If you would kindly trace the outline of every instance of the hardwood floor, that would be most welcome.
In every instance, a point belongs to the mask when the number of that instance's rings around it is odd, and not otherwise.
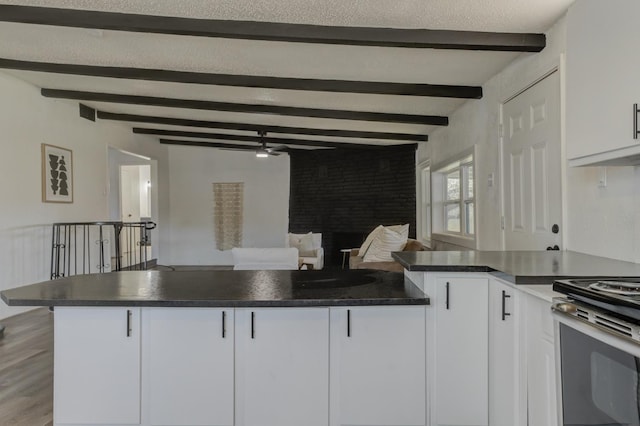
[[[53,314],[45,308],[41,308],[5,319],[0,322],[6,327],[4,337],[0,339],[0,426],[51,426],[53,409]]]

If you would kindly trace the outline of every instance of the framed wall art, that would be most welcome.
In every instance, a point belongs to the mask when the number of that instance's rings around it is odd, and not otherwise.
[[[73,166],[72,151],[68,149],[46,144],[42,144],[42,202],[73,203]]]

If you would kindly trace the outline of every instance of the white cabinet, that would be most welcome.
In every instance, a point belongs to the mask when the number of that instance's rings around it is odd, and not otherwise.
[[[427,276],[426,292],[431,298],[432,306],[428,308],[427,323],[427,335],[432,337],[427,340],[428,356],[428,374],[430,378],[431,426],[449,425],[488,425],[488,280],[486,276],[472,277],[458,274]]]
[[[424,426],[426,421],[425,368],[425,306],[368,306],[364,307],[331,307],[330,354],[330,384],[330,426],[336,426],[396,426]]]
[[[255,309],[236,309],[236,426],[324,426],[328,425],[329,363],[329,308],[259,308]]]
[[[511,286],[492,278],[489,289],[489,425],[494,426],[505,426],[526,425],[526,419],[521,418],[521,408],[519,344],[518,331],[520,324],[519,300],[520,292]]]
[[[553,321],[550,309],[551,303],[533,296],[526,295],[526,340],[527,374],[528,379],[527,386],[528,426],[543,426],[554,425],[558,423],[557,412],[554,337]]]
[[[234,422],[234,310],[209,308],[144,308],[142,314],[143,413],[144,424],[155,426],[232,426]]]
[[[640,1],[605,2],[598,0],[582,0],[574,3],[567,13],[566,120],[567,155],[570,165],[583,165],[619,159],[618,164],[624,164],[625,159],[635,155],[634,163],[638,165],[640,150],[640,139],[633,139],[633,105],[640,102],[640,86],[638,82],[638,70],[640,66],[640,56],[632,52],[637,52],[637,42],[640,37],[640,27],[637,23],[637,18],[640,14]]]
[[[56,307],[54,322],[55,341],[54,346],[54,421],[56,425],[131,425],[140,424],[140,308],[85,307]]]

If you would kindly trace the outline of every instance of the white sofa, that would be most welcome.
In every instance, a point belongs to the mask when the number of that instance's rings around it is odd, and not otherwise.
[[[232,248],[233,264],[233,270],[297,270],[299,263],[299,257],[297,248]]]
[[[324,263],[324,250],[322,246],[322,233],[312,233],[302,234],[288,233],[286,241],[287,247],[293,247],[297,248],[300,254],[300,262],[312,266],[314,271],[323,269]]]

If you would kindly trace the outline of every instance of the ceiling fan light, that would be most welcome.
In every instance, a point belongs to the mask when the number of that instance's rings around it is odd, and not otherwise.
[[[256,151],[256,157],[259,158],[267,158],[269,156],[267,152],[263,150],[260,150]]]

